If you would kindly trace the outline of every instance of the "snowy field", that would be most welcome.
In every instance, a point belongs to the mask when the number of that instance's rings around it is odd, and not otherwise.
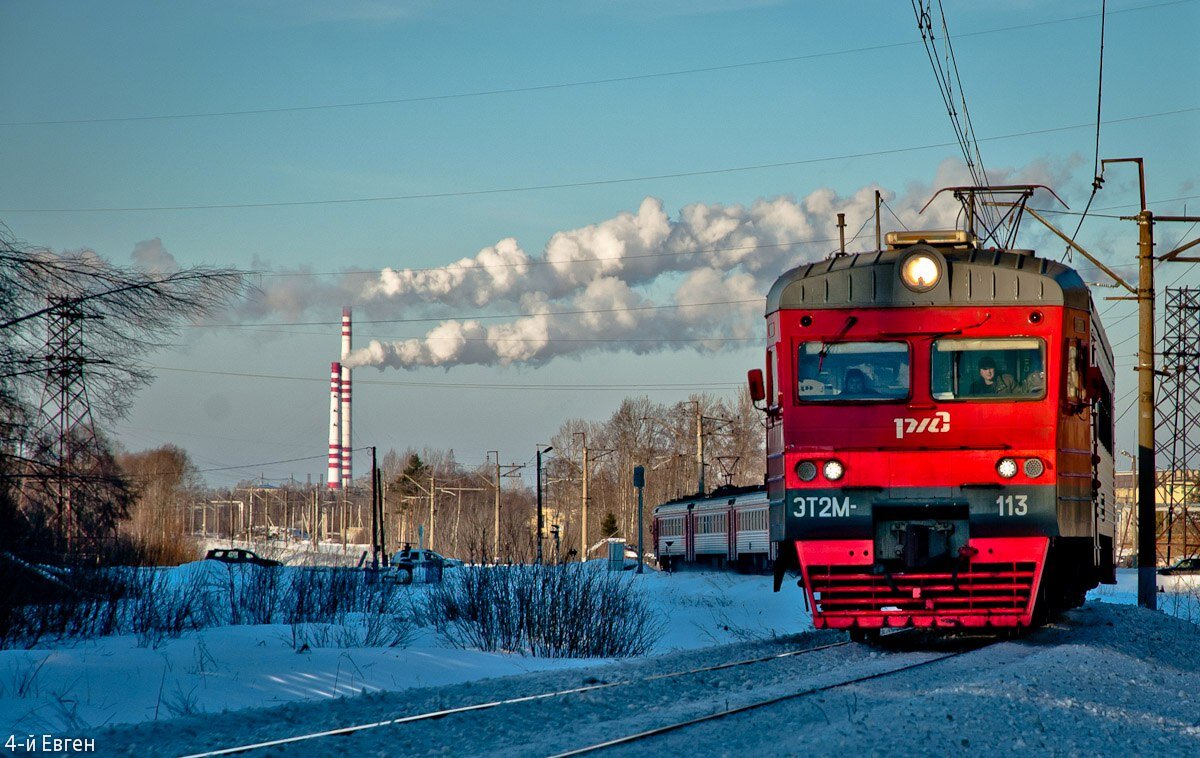
[[[611,661],[549,659],[457,649],[429,629],[417,627],[404,647],[362,647],[346,635],[309,633],[301,640],[290,625],[214,627],[149,644],[133,636],[111,637],[68,645],[0,651],[0,723],[6,727],[0,737],[51,734],[64,737],[94,737],[105,726],[173,720],[190,716],[351,697],[364,694],[437,687],[540,671],[552,672],[606,664]],[[708,572],[659,573],[648,570],[640,577],[627,572],[662,623],[662,633],[649,656],[784,637],[812,629],[799,589],[789,582],[778,595],[771,591],[771,577]],[[1161,616],[1200,622],[1200,606],[1195,593],[1159,594]],[[1098,588],[1090,600],[1127,605],[1136,603],[1136,571],[1121,571],[1117,586]],[[192,564],[174,570],[183,573],[205,569]],[[417,594],[429,590],[415,585],[407,590]]]
[[[549,659],[457,649],[428,629],[417,627],[404,647],[360,647],[343,633],[306,630],[299,640],[292,625],[226,626],[187,633],[149,645],[132,635],[32,649],[0,651],[0,724],[7,726],[0,743],[10,734],[82,733],[103,725],[164,720],[192,714],[265,707],[300,700],[346,697],[375,691],[436,686],[542,670],[596,665],[596,660]],[[639,585],[662,622],[662,632],[653,654],[792,633],[812,627],[796,587],[774,594],[769,577],[719,573],[660,574],[649,569],[639,578],[629,571],[624,574]],[[207,568],[203,562],[175,568],[181,579]],[[419,594],[428,588],[416,584],[406,590]]]

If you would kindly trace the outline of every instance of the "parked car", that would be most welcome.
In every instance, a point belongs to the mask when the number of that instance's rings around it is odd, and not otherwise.
[[[1200,575],[1200,558],[1186,558],[1178,561],[1172,566],[1159,569],[1157,573],[1161,575]]]
[[[205,557],[206,560],[213,560],[229,564],[248,564],[266,567],[277,567],[283,565],[280,561],[261,557],[251,551],[238,548],[219,549],[209,549]]]
[[[414,580],[426,583],[435,583],[441,581],[443,569],[463,566],[462,561],[445,557],[431,550],[405,548],[394,554],[384,577],[402,584],[411,584]]]

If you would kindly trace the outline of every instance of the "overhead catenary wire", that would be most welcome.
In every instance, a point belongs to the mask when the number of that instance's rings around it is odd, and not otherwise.
[[[683,308],[738,305],[764,302],[764,298],[749,298],[734,300],[635,306],[617,308],[568,310],[564,311],[528,312],[513,314],[473,314],[466,316],[449,316],[382,319],[356,319],[356,325],[373,324],[423,323],[470,319],[510,319],[540,316],[585,315],[634,311],[648,311]],[[340,321],[310,321],[308,322],[272,322],[266,326],[307,326],[340,324]],[[214,328],[236,328],[243,325],[239,323],[225,323],[205,325]]]
[[[406,201],[480,196],[613,185],[754,171],[899,154],[957,146],[958,141],[889,148],[836,155],[711,169],[703,169],[624,177],[504,187],[436,192],[287,201],[230,202],[165,205],[17,208],[0,208],[0,213],[112,213],[220,210],[300,207]],[[978,138],[982,142],[1012,139],[1095,127],[1091,121],[1087,123],[1036,129]],[[1200,112],[1200,106],[1106,120],[1106,124],[1124,123]]]
[[[736,389],[742,387],[740,383],[725,382],[701,383],[696,382],[653,384],[639,383],[583,384],[579,383],[561,384],[514,384],[423,381],[375,380],[355,378],[355,383],[366,385],[460,389],[530,390],[537,391],[627,391],[631,390],[654,391],[702,390],[709,389]],[[195,369],[161,366],[155,366],[155,370],[173,372],[244,378],[328,383],[329,379],[306,376],[263,374]]]
[[[932,68],[941,98],[946,109],[961,153],[975,186],[987,186],[989,182],[970,115],[965,94],[953,49],[952,41],[942,2],[938,0],[938,9],[941,20],[942,36],[946,44],[945,53],[939,53],[932,19],[932,0],[910,0],[917,22],[923,44]],[[976,209],[990,230],[997,225],[996,210],[988,203]],[[973,225],[974,220],[969,218],[968,223]],[[944,54],[945,61],[940,60]]]
[[[440,271],[483,271],[551,265],[556,267],[594,263],[667,258],[714,253],[748,251],[833,242],[838,238],[828,237],[766,243],[760,243],[722,247],[709,247],[686,250],[627,255],[616,257],[595,257],[552,260],[548,258],[530,258],[520,262],[486,263],[474,262],[468,266],[457,262],[440,266],[418,267],[406,267],[402,269],[391,269],[409,273],[418,273]],[[381,273],[378,269],[366,270],[351,270],[342,272],[264,271],[254,271],[250,273],[266,277],[299,277],[333,275],[354,275],[377,276]]]
[[[1103,183],[1102,171],[1099,157],[1102,110],[1103,78],[1104,47],[1106,18],[1106,0],[1101,0],[1099,51],[1098,58],[1098,75],[1094,163],[1094,178],[1092,184],[1092,189],[1075,231],[1071,236],[1071,240],[1075,241],[1086,219],[1090,208]],[[1071,260],[1072,247],[1066,244],[1061,260]]]
[[[16,120],[0,122],[0,127],[51,126],[221,118],[359,108],[476,98],[605,85],[783,64],[823,58],[879,51],[916,45],[912,40],[791,56],[640,74],[604,77],[568,82],[537,84],[449,93],[335,103],[190,112],[110,116],[93,116],[76,118]],[[1087,20],[1097,16],[1093,13],[961,33],[956,36],[961,38],[982,36]],[[1171,0],[1112,11],[1113,15],[1120,13],[1132,13],[1191,3],[1197,0]]]

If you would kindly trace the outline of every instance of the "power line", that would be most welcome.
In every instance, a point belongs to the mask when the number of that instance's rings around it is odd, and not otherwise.
[[[940,60],[932,18],[932,0],[911,0],[922,42],[933,70],[940,95],[946,108],[961,153],[975,186],[988,186],[989,182],[976,137],[954,51],[942,2],[938,0],[938,9],[941,20],[942,36],[946,44],[945,63]],[[989,227],[996,226],[995,211],[991,205],[984,205],[978,212]],[[955,85],[957,89],[962,112],[961,119],[955,104]],[[968,224],[973,225],[974,219],[968,219]]]
[[[489,271],[495,269],[503,269],[550,265],[556,266],[662,258],[669,258],[712,253],[746,251],[773,248],[782,248],[807,244],[818,244],[836,241],[836,238],[812,238],[810,239],[725,247],[718,247],[611,257],[574,258],[567,260],[551,260],[547,258],[528,259],[520,262],[462,265],[455,263],[439,266],[399,269],[404,272],[418,273],[438,271]],[[307,272],[297,271],[281,272],[259,271],[250,272],[266,277],[303,277],[333,275],[361,275],[376,276],[381,272],[377,269],[372,270],[355,270],[340,272]]]
[[[528,390],[539,391],[627,391],[631,390],[652,391],[670,391],[716,389],[736,389],[741,387],[741,383],[691,383],[673,384],[669,383],[651,384],[628,383],[620,384],[511,384],[438,382],[369,380],[356,378],[354,383],[383,386],[422,387],[462,389]],[[202,370],[160,366],[153,369],[160,371],[246,378],[328,383],[327,378]]]
[[[912,46],[916,42],[904,41],[800,55],[650,73],[504,88],[485,89],[464,92],[372,100],[282,107],[177,113],[0,122],[0,127],[45,126],[118,123],[231,117],[360,108],[496,96],[594,86],[782,64]],[[964,33],[959,38],[981,36],[1073,22],[1094,18],[1098,15],[1094,13]],[[1113,14],[1136,12],[1189,3],[1196,0],[1173,0],[1114,11]]]
[[[1098,77],[1094,162],[1094,176],[1091,193],[1075,230],[1071,237],[1072,243],[1076,240],[1096,195],[1103,184],[1103,180],[1099,155],[1100,151],[1100,141],[1102,106],[1104,48],[1106,13],[1106,0],[1101,1]],[[1071,245],[1066,245],[1061,260],[1071,260]]]
[[[451,320],[511,319],[541,316],[582,315],[636,311],[660,310],[682,308],[748,304],[765,302],[765,298],[746,299],[692,303],[653,305],[603,309],[585,309],[568,311],[530,312],[515,314],[497,314],[493,315],[473,314],[466,316],[450,316],[389,319],[363,319],[354,321],[356,325],[371,324],[424,323]],[[342,323],[339,321],[312,321],[308,322],[273,322],[262,326],[322,326]],[[214,328],[236,328],[249,326],[245,324],[227,323],[225,324],[198,324],[192,326]]]
[[[93,213],[148,212],[300,207],[451,198],[613,185],[744,172],[891,155],[957,146],[959,142],[942,142],[829,156],[740,166],[645,175],[641,176],[495,188],[395,195],[310,200],[111,207],[7,208],[0,209],[0,213]],[[1095,127],[1093,122],[1038,129],[980,138],[980,142],[1002,140]],[[1200,107],[1192,107],[1108,120],[1106,124],[1124,123],[1198,112]]]

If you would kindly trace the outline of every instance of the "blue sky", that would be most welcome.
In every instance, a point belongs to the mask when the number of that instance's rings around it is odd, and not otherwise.
[[[322,475],[328,362],[337,358],[340,305],[383,268],[439,268],[510,238],[535,260],[556,235],[636,214],[650,196],[673,228],[714,229],[680,217],[685,207],[750,210],[759,199],[783,198],[805,212],[809,238],[826,238],[834,210],[846,208],[852,232],[866,220],[854,193],[877,184],[893,194],[898,211],[920,204],[939,180],[956,176],[954,141],[907,2],[822,3],[739,0],[611,2],[260,2],[7,4],[0,8],[0,42],[10,63],[0,70],[0,218],[27,242],[57,249],[88,248],[125,263],[140,243],[183,264],[215,263],[260,270],[264,302],[221,320],[237,327],[187,329],[180,348],[153,356],[160,377],[115,431],[133,450],[170,441],[190,449],[202,469],[314,456],[314,460],[207,474],[214,485],[249,476]],[[356,370],[356,445],[452,447],[469,464],[498,448],[505,460],[524,460],[569,417],[605,418],[633,385],[683,385],[646,391],[657,401],[682,400],[690,387],[733,386],[758,362],[757,319],[737,312],[704,323],[674,323],[667,350],[639,354],[588,338],[668,333],[646,320],[610,331],[601,318],[558,326],[563,355],[522,362],[452,360],[444,366]],[[984,162],[999,175],[1047,181],[1078,211],[1086,202],[1092,176],[1100,2],[946,2],[944,7]],[[1158,213],[1195,212],[1200,126],[1200,69],[1193,48],[1200,3],[1108,2],[1101,157],[1145,156],[1150,197]],[[714,301],[767,284],[774,259],[760,257],[717,268],[723,280],[683,267],[634,279],[618,274],[609,290],[569,290],[561,279],[473,304],[478,292],[354,302],[358,319],[523,314],[533,299],[557,311],[582,303],[695,301],[707,281]],[[1080,239],[1120,266],[1134,260],[1135,228],[1128,222],[1089,217]],[[1104,305],[1118,354],[1118,397],[1132,399],[1130,304]],[[1137,197],[1134,170],[1113,168],[1094,206],[1128,214]],[[361,324],[355,340],[425,339],[432,323]],[[1160,284],[1198,284],[1189,266],[1161,272]],[[739,337],[703,352],[697,336]],[[1122,445],[1132,441],[1133,416],[1119,422]],[[1160,238],[1173,241],[1189,230],[1163,225]],[[809,257],[829,251],[818,243],[791,250]],[[416,199],[358,202],[362,198],[412,196]]]

